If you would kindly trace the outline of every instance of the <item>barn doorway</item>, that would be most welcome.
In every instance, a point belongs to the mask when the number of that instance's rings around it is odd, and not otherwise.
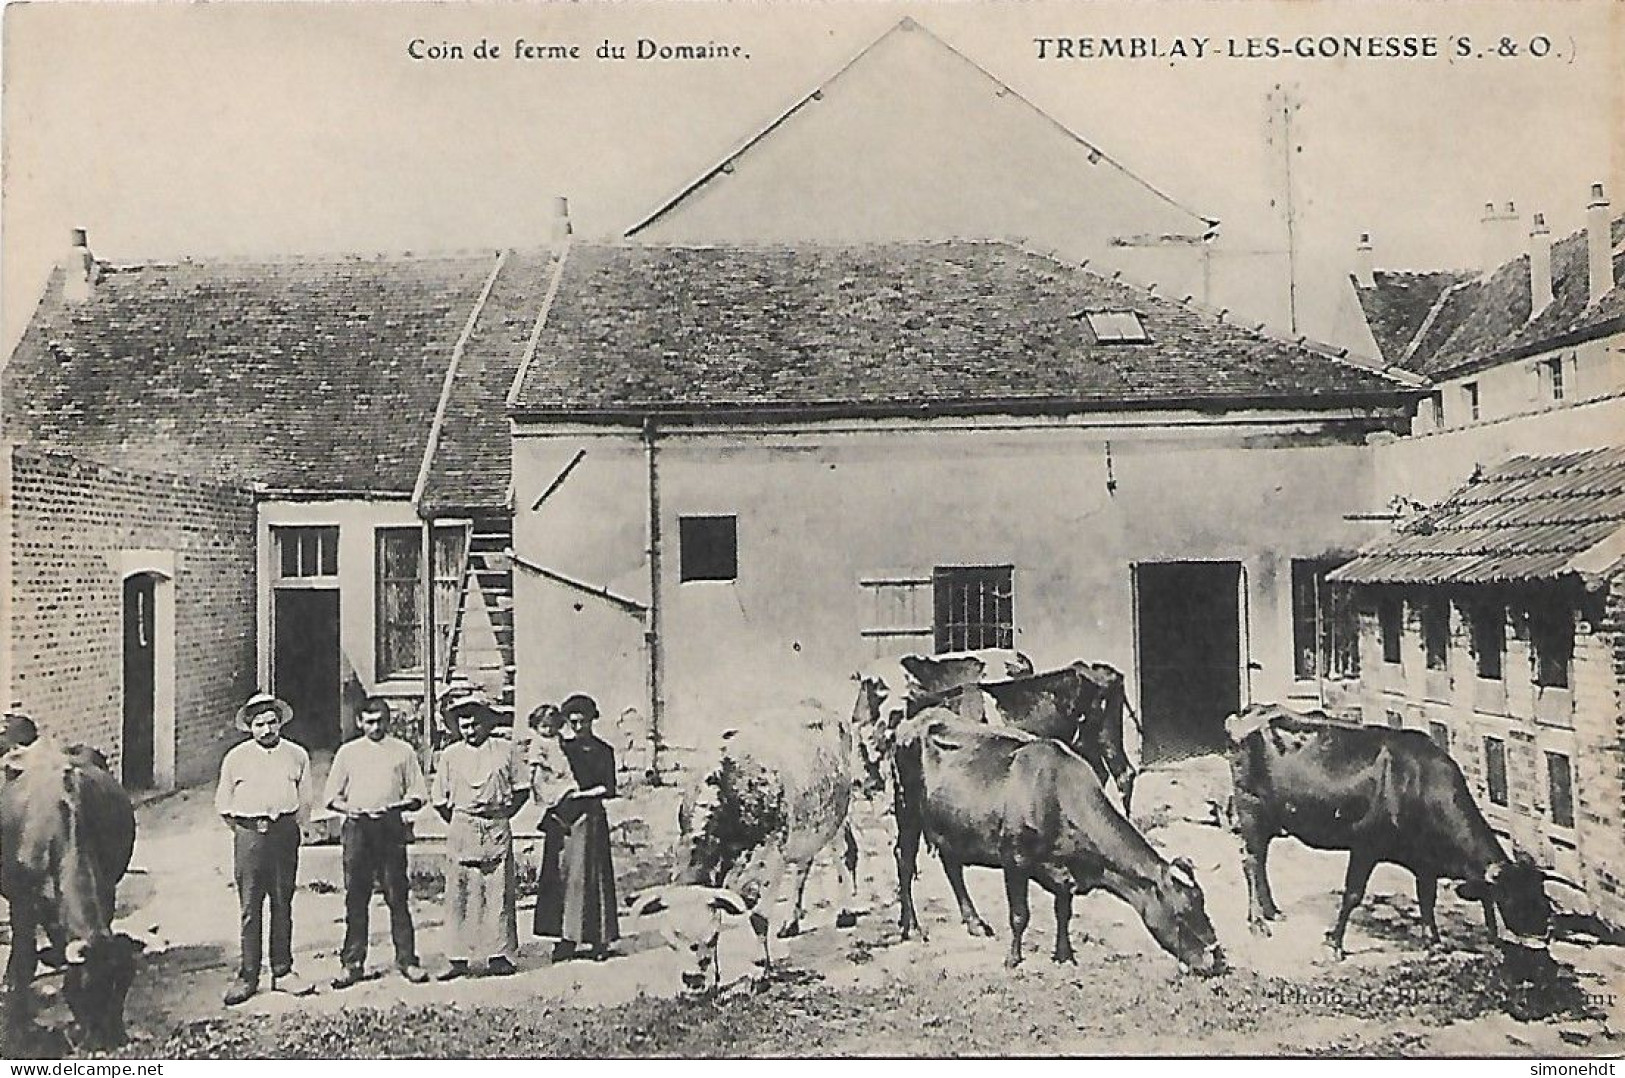
[[[1223,720],[1241,706],[1241,564],[1234,562],[1141,563],[1133,568],[1144,761],[1148,763],[1173,760],[1219,751],[1224,747]]]
[[[156,676],[156,576],[144,573],[126,577],[123,589],[123,700],[122,733],[120,745],[121,781],[128,789],[145,790],[155,787],[156,727],[155,690]]]
[[[284,733],[306,749],[335,749],[341,740],[340,701],[339,593],[336,589],[284,588],[275,591],[273,664],[272,671],[273,692],[293,708],[294,718]]]

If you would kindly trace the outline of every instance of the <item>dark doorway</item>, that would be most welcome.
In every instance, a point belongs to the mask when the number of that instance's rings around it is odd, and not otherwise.
[[[277,589],[274,614],[273,691],[293,708],[294,718],[285,731],[286,736],[308,749],[334,749],[340,742],[340,686],[339,593],[335,589]]]
[[[1239,601],[1241,565],[1231,562],[1175,562],[1137,565],[1135,570],[1141,705],[1144,719],[1144,761],[1173,760],[1221,750],[1224,745],[1223,719],[1240,708],[1241,668]]]
[[[156,578],[148,574],[139,574],[125,578],[123,593],[123,712],[120,754],[122,783],[130,789],[151,789],[155,784],[155,684],[154,645],[155,621],[154,610]]]

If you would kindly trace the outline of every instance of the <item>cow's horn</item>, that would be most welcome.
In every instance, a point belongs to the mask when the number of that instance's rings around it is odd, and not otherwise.
[[[81,939],[74,939],[68,943],[63,953],[64,959],[68,964],[77,965],[82,964],[86,961],[88,949],[88,943]]]

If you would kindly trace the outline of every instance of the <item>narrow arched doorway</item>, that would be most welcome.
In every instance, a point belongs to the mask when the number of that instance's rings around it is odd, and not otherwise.
[[[155,786],[156,738],[156,586],[159,579],[152,573],[139,573],[126,577],[123,590],[123,710],[121,748],[121,779],[127,789],[150,789]]]

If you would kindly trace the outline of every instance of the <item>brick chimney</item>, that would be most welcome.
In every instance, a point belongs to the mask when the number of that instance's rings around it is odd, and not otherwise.
[[[562,196],[556,196],[553,201],[553,212],[551,232],[551,240],[556,243],[563,243],[568,241],[572,234],[573,230],[569,214],[567,197]]]
[[[88,246],[86,229],[76,228],[71,231],[71,251],[64,267],[64,296],[70,302],[82,302],[89,299],[93,293],[98,273],[97,264]]]
[[[1498,211],[1493,203],[1486,203],[1484,215],[1481,222],[1483,245],[1483,259],[1481,270],[1484,276],[1490,276],[1502,265],[1518,256],[1521,252],[1523,238],[1514,203],[1507,202],[1503,211]]]
[[[1353,275],[1358,286],[1366,288],[1374,287],[1374,253],[1369,233],[1361,233],[1356,248]]]
[[[1590,303],[1595,303],[1610,292],[1614,286],[1612,256],[1611,227],[1609,213],[1610,207],[1601,182],[1591,185],[1591,198],[1586,212],[1589,294]]]
[[[1553,300],[1553,283],[1551,261],[1551,236],[1543,215],[1538,213],[1533,216],[1533,223],[1529,238],[1529,248],[1531,283],[1531,298],[1530,319],[1536,318]]]

